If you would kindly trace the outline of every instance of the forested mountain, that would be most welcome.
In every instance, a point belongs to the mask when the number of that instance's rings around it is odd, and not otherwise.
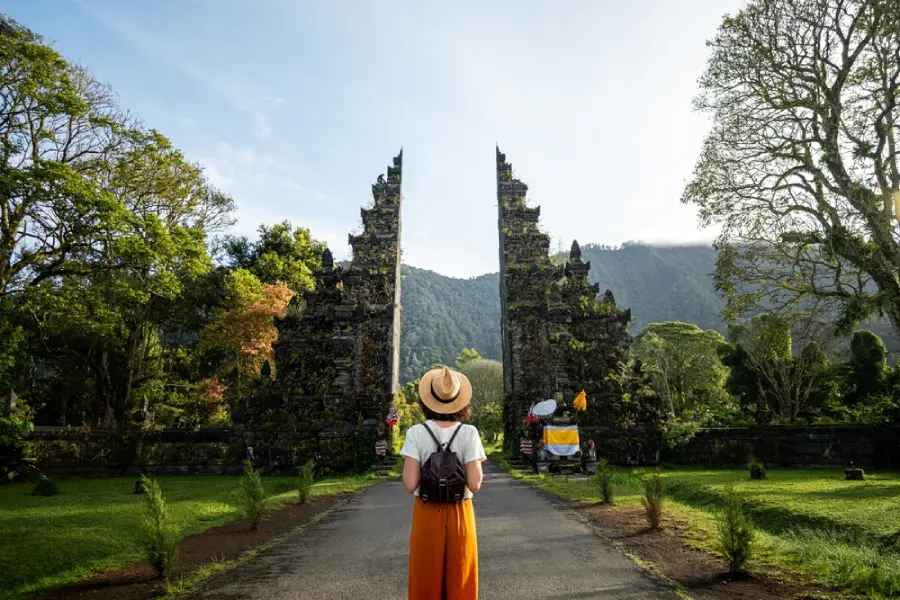
[[[620,305],[633,308],[632,332],[637,334],[648,322],[678,320],[724,331],[719,313],[724,303],[713,289],[710,274],[714,271],[715,252],[710,246],[654,246],[632,244],[615,249],[588,244],[582,248],[584,259],[591,261],[591,281],[600,283],[602,290],[611,289]],[[468,279],[455,279],[427,270],[404,266],[402,288],[401,379],[407,381],[415,378],[435,362],[451,364],[463,347],[475,348],[483,357],[500,359],[499,290],[498,274],[494,273]]]
[[[650,322],[683,321],[728,335],[720,314],[725,302],[714,289],[711,275],[715,268],[716,252],[710,245],[674,246],[629,244],[616,248],[588,244],[582,247],[583,259],[591,262],[590,280],[600,284],[601,290],[612,289],[618,305],[632,308],[631,334],[636,335]],[[498,274],[492,273],[469,279],[455,279],[427,270],[403,265],[402,293],[401,380],[413,380],[434,363],[452,364],[462,348],[474,348],[485,358],[500,359],[499,292]],[[900,352],[900,344],[894,338],[887,324],[866,325],[882,337],[889,351]]]
[[[435,363],[452,364],[462,348],[474,348],[484,357],[499,359],[501,353],[499,295],[499,282],[496,272],[469,279],[458,279],[444,276],[432,271],[403,265],[401,328],[401,380],[405,382],[416,378]]]

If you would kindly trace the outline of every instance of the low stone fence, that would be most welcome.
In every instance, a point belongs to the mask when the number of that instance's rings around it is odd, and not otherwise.
[[[621,430],[596,428],[583,430],[582,439],[592,439],[596,442],[598,456],[605,457],[613,464],[626,465],[650,465],[662,463],[703,466],[744,466],[751,457],[773,466],[819,466],[846,467],[851,462],[864,468],[900,469],[900,425],[841,425],[837,426],[768,426],[749,428],[723,428],[702,430],[687,443],[677,448],[667,448],[659,431],[641,429]]]
[[[371,433],[362,431],[335,431],[288,435],[279,433],[260,435],[253,432],[228,429],[193,430],[119,430],[46,428],[37,428],[29,437],[28,443],[41,471],[54,476],[101,476],[144,473],[151,474],[240,474],[244,460],[250,458],[257,470],[269,474],[294,474],[308,459],[315,459],[318,468],[339,471],[363,470],[373,464]]]
[[[122,474],[238,474],[244,460],[252,455],[254,467],[265,473],[293,474],[308,458],[315,458],[318,466],[335,471],[361,470],[372,465],[370,433],[360,430],[287,435],[275,433],[263,435],[228,429],[191,431],[187,430],[99,430],[38,428],[28,440],[42,472],[58,476],[96,476]],[[702,430],[686,444],[676,448],[667,448],[660,432],[640,428],[625,430],[594,428],[581,430],[582,441],[595,441],[598,455],[617,465],[656,465],[662,463],[703,466],[744,466],[752,456],[771,466],[820,466],[847,467],[851,461],[860,467],[874,469],[900,469],[900,425],[845,426],[727,428]]]
[[[238,441],[230,430],[205,430],[197,431],[175,430],[149,431],[128,431],[93,429],[61,429],[41,428],[33,432],[29,439],[29,444],[42,472],[60,476],[89,476],[143,473],[154,474],[223,473],[240,471],[240,460],[236,453]]]

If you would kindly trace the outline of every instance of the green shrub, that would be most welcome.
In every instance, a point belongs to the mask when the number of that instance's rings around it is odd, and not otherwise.
[[[296,488],[298,496],[298,501],[301,503],[306,503],[310,496],[312,487],[314,483],[314,476],[315,464],[313,460],[309,460],[300,470],[296,482]]]
[[[651,529],[659,529],[663,511],[665,487],[663,479],[658,472],[648,477],[643,480],[644,492],[641,498],[644,507],[647,520]]]
[[[766,470],[764,464],[760,461],[755,459],[751,459],[748,463],[748,467],[750,472],[750,478],[754,480],[765,480],[767,477]]]
[[[23,479],[26,474],[34,470],[34,459],[31,455],[30,449],[25,440],[33,428],[32,423],[17,416],[0,416],[0,484],[7,483]]]
[[[600,494],[603,503],[608,504],[612,503],[614,498],[614,489],[613,480],[614,474],[613,469],[609,466],[608,461],[604,458],[599,458],[597,464],[597,472],[595,476],[595,482]]]
[[[42,474],[34,486],[32,493],[33,497],[38,495],[47,497],[58,495],[58,488],[55,482],[54,482]]]
[[[725,488],[725,507],[718,519],[718,547],[725,558],[729,573],[741,573],[752,556],[755,533],[754,525],[746,512],[743,498],[730,485]]]
[[[158,483],[146,476],[142,476],[142,486],[146,493],[145,512],[143,522],[143,526],[145,557],[159,576],[168,576],[177,562],[179,538],[177,528],[170,520],[167,505]]]
[[[266,511],[265,500],[265,490],[259,473],[255,471],[249,461],[244,460],[244,473],[240,480],[240,500],[245,518],[249,521],[251,531],[257,529]]]

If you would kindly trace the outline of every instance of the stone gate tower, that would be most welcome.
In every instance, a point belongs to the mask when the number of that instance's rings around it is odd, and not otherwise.
[[[236,412],[234,419],[258,463],[276,471],[289,470],[315,456],[318,464],[334,469],[364,469],[376,460],[376,442],[384,448],[389,439],[383,425],[399,386],[400,299],[401,295],[400,256],[402,151],[372,187],[372,205],[361,209],[363,233],[348,236],[353,255],[349,267],[335,265],[330,251],[324,250],[321,268],[314,273],[315,289],[291,300],[286,317],[275,322],[280,334],[275,345],[276,378],[270,381],[265,375],[257,394]]]
[[[505,439],[516,448],[530,404],[561,394],[568,403],[579,390],[585,390],[589,398],[587,412],[578,418],[580,426],[625,426],[654,422],[659,419],[658,400],[649,396],[639,387],[643,377],[638,364],[632,368],[629,352],[631,339],[628,329],[631,318],[631,310],[619,308],[609,289],[601,297],[599,285],[589,282],[590,263],[583,261],[580,247],[575,241],[565,262],[550,259],[550,237],[539,229],[540,208],[527,206],[527,185],[513,176],[511,165],[497,148],[496,152],[499,245],[501,324],[505,398],[504,409]]]

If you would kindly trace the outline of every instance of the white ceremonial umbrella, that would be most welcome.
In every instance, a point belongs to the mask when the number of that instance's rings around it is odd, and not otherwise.
[[[554,399],[549,399],[535,404],[532,410],[532,414],[539,417],[551,416],[557,410],[557,403]]]

